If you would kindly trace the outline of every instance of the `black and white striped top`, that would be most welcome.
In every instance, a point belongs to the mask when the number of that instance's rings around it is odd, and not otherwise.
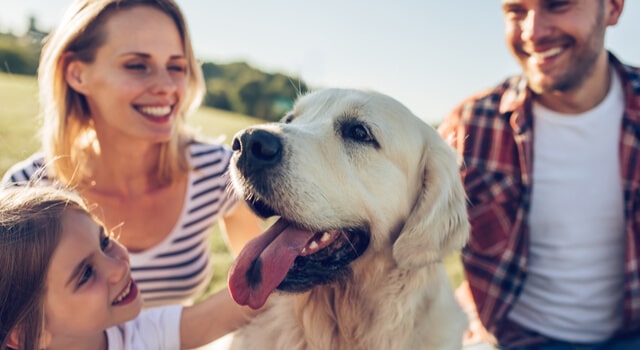
[[[220,218],[234,206],[235,198],[227,192],[229,179],[227,171],[231,154],[229,148],[216,144],[194,142],[188,146],[190,171],[185,203],[181,216],[169,235],[161,242],[155,246],[142,252],[130,253],[133,278],[137,283],[144,300],[145,307],[150,307],[169,304],[189,304],[204,292],[212,275],[209,237],[211,229]],[[25,183],[35,176],[41,176],[40,182],[52,183],[46,176],[39,175],[38,171],[42,172],[44,160],[40,152],[10,168],[3,178],[2,182]]]

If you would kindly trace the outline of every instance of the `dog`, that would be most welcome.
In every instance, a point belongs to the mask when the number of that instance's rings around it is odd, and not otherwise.
[[[427,349],[461,349],[467,319],[456,301],[442,262],[444,256],[461,248],[468,238],[469,227],[465,195],[458,171],[456,154],[440,137],[438,133],[399,102],[389,96],[371,91],[328,88],[306,94],[297,100],[292,111],[279,122],[257,125],[239,132],[233,137],[230,171],[233,189],[261,217],[280,217],[270,228],[250,242],[236,258],[229,272],[228,287],[235,301],[256,309],[264,306],[264,311],[234,335],[232,349],[320,349],[324,350]]]

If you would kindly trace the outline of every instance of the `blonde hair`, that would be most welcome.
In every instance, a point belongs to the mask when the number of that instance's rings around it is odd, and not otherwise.
[[[181,174],[188,170],[186,155],[184,151],[185,145],[196,136],[186,125],[186,116],[200,106],[205,90],[203,75],[194,54],[186,22],[178,5],[173,0],[75,0],[60,21],[61,25],[48,36],[42,51],[38,73],[38,79],[42,119],[41,139],[45,159],[51,161],[50,174],[66,186],[80,186],[84,180],[82,171],[87,163],[92,148],[97,142],[94,127],[87,102],[84,96],[74,91],[66,82],[65,72],[72,59],[89,63],[94,61],[97,49],[105,42],[104,24],[110,15],[121,9],[126,9],[136,6],[151,6],[169,15],[174,21],[180,34],[188,64],[188,79],[186,93],[178,111],[176,128],[171,140],[162,144],[156,172],[156,180],[161,184],[169,184]]]
[[[70,192],[52,187],[15,187],[0,187],[0,349],[5,350],[12,332],[16,332],[20,349],[37,349],[44,329],[44,298],[46,291],[46,282],[51,258],[59,243],[62,232],[62,217],[67,210],[79,210],[89,214],[89,210],[81,198]]]

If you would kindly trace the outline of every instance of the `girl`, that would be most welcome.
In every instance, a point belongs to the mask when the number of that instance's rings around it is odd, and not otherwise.
[[[232,302],[226,289],[191,307],[167,306],[149,309],[141,312],[142,302],[138,288],[131,275],[128,252],[97,220],[80,198],[67,192],[49,187],[0,188],[0,349],[68,349],[185,349],[203,345],[234,330],[246,322],[255,312]]]

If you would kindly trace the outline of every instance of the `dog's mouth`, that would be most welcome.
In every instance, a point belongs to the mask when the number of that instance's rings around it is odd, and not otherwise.
[[[300,292],[308,290],[316,285],[331,283],[350,274],[349,264],[363,254],[369,244],[370,236],[366,228],[341,228],[312,231],[302,228],[304,226],[281,218],[263,233],[248,243],[235,260],[229,273],[228,285],[232,296],[237,303],[257,309],[264,305],[269,295],[276,289],[288,292]],[[263,216],[275,215],[274,211],[263,202],[257,201],[250,203],[256,212]]]

